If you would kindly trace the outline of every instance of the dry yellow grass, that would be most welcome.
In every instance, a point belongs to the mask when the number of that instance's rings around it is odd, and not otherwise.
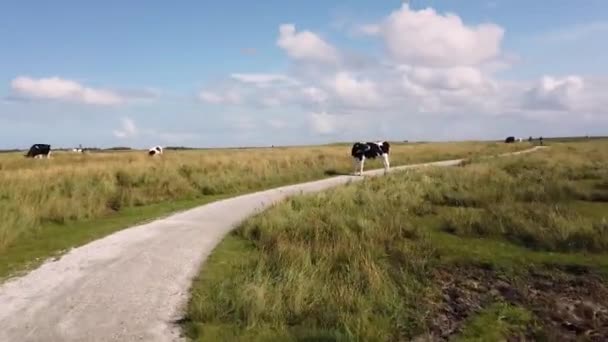
[[[321,178],[333,174],[352,172],[350,146],[346,145],[281,148],[177,151],[168,151],[160,158],[150,158],[143,151],[78,154],[56,152],[51,160],[38,160],[26,159],[20,154],[0,154],[0,254],[21,236],[35,234],[46,223],[63,224],[67,222],[96,219],[125,208],[214,195],[235,194],[285,184]],[[391,161],[392,165],[451,158],[494,154],[528,147],[528,144],[514,144],[465,142],[461,143],[441,143],[393,146]],[[382,166],[381,161],[373,161],[366,163],[366,169]]]

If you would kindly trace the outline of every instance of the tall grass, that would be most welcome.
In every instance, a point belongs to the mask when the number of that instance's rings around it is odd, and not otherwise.
[[[510,250],[511,243],[538,251],[553,250],[608,251],[608,236],[606,229],[607,204],[587,199],[588,192],[603,190],[608,179],[608,142],[596,142],[574,145],[557,145],[546,151],[514,158],[485,160],[459,168],[410,171],[346,186],[323,193],[293,198],[247,221],[227,238],[214,252],[194,285],[188,314],[190,335],[201,340],[293,340],[370,341],[407,340],[428,332],[430,320],[442,299],[439,284],[433,282],[433,271],[460,248],[453,245],[462,240],[437,238],[457,235],[464,238],[483,236],[502,242],[486,247]],[[506,255],[498,250],[486,250],[486,255]],[[506,326],[495,330],[500,335],[512,329]]]
[[[594,215],[577,210],[581,203],[608,203],[608,190],[604,187],[608,177],[608,143],[597,143],[572,146],[555,146],[552,150],[523,157],[505,159],[489,164],[481,164],[447,173],[440,171],[431,174],[433,181],[433,190],[428,192],[426,197],[431,203],[444,207],[444,231],[463,236],[485,236],[502,237],[529,248],[554,251],[583,251],[598,252],[608,250],[608,228],[606,220],[608,211]]]
[[[49,160],[29,160],[18,154],[0,154],[0,254],[23,236],[33,236],[48,223],[59,224],[100,218],[130,207],[218,195],[235,194],[278,185],[316,179],[342,172],[352,172],[348,146],[315,146],[303,148],[287,148],[166,152],[161,158],[149,158],[145,152],[124,152],[83,154],[57,153]],[[414,146],[398,145],[393,147],[392,160],[394,165],[412,162],[495,153],[525,147],[486,143],[459,143],[455,144],[430,144]],[[379,162],[370,162],[367,167],[381,166]]]

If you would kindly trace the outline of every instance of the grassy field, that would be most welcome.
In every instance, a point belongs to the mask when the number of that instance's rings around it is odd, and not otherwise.
[[[203,341],[397,341],[419,339],[470,341],[533,340],[559,341],[580,340],[605,341],[608,337],[608,140],[570,143],[553,143],[550,149],[522,156],[497,159],[472,159],[470,163],[456,168],[409,171],[350,185],[319,194],[296,197],[246,221],[217,247],[195,281],[184,327],[190,338]]]
[[[160,158],[150,158],[143,151],[78,154],[56,152],[50,160],[25,159],[22,154],[8,153],[0,155],[0,278],[28,266],[34,266],[46,257],[103,236],[141,221],[198,205],[220,198],[277,186],[321,178],[352,171],[349,146],[332,146],[210,150],[169,151]],[[392,152],[392,165],[451,158],[493,154],[530,147],[528,144],[508,145],[497,143],[484,143],[466,142],[416,145],[394,145]],[[367,163],[367,168],[381,167],[380,160]]]

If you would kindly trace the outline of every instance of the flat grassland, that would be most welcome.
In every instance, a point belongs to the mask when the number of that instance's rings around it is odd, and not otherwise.
[[[35,266],[48,257],[140,222],[221,198],[277,186],[312,180],[352,171],[349,144],[305,147],[168,151],[160,158],[149,158],[145,151],[73,154],[58,152],[49,160],[26,159],[19,153],[0,154],[0,279],[19,270]],[[528,144],[514,144],[466,142],[460,143],[398,144],[393,145],[391,161],[394,165],[443,159],[488,155],[528,148]],[[382,166],[380,161],[367,162],[367,169]]]
[[[195,281],[184,327],[190,337],[203,341],[354,341],[397,341],[415,339],[471,341],[530,340],[564,341],[573,340],[608,341],[608,140],[554,144],[548,149],[527,155],[497,159],[473,159],[465,165],[453,168],[414,170],[368,180],[322,193],[292,198],[246,221],[215,249]]]

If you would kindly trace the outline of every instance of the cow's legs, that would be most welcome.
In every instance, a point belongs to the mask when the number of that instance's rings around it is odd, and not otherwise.
[[[46,156],[47,159],[50,159],[51,157],[51,152],[50,150]]]
[[[362,175],[364,167],[365,157],[366,156],[362,156],[359,163],[359,175]]]
[[[383,159],[384,169],[385,169],[385,173],[387,173],[390,167],[389,159],[389,155],[385,153],[385,154],[382,155]]]
[[[355,157],[353,157],[353,166],[354,172],[353,170],[353,175],[357,175],[357,170],[359,162],[359,159]]]

